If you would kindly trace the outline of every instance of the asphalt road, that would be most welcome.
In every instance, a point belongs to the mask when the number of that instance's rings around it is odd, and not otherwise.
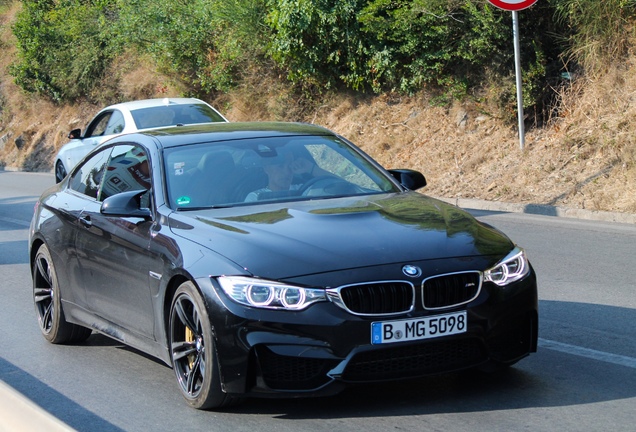
[[[286,400],[251,399],[227,412],[200,412],[187,407],[178,392],[171,368],[105,337],[94,334],[85,345],[75,346],[50,346],[39,333],[31,296],[31,284],[27,255],[28,225],[37,195],[53,183],[53,175],[0,172],[0,379],[70,426],[81,431],[170,431],[175,430],[238,431],[517,431],[632,431],[636,422],[636,287],[634,272],[636,265],[636,225],[598,222],[526,214],[473,210],[477,217],[503,230],[526,250],[539,276],[540,318],[540,351],[499,375],[459,373],[401,383],[358,387],[331,398]]]

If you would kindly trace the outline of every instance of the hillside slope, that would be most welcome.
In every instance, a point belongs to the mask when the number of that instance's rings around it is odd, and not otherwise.
[[[578,79],[560,94],[560,113],[545,127],[527,129],[525,150],[520,150],[516,128],[491,115],[488,106],[472,103],[458,103],[446,107],[434,106],[425,93],[410,97],[388,94],[373,97],[345,94],[326,94],[314,110],[300,110],[283,83],[275,77],[255,77],[254,83],[210,101],[232,121],[255,120],[276,120],[299,121],[320,124],[338,132],[355,143],[385,166],[417,169],[424,173],[428,181],[427,194],[452,198],[473,198],[533,204],[547,204],[595,210],[636,213],[636,138],[634,133],[636,114],[636,74],[632,60],[594,80]],[[83,126],[101,107],[84,102],[60,106],[21,92],[6,71],[14,56],[13,38],[7,25],[16,11],[8,11],[0,19],[0,166],[35,171],[51,171],[54,154],[65,142],[69,129]],[[119,68],[117,74],[118,92],[128,99],[179,96],[182,89],[140,59]]]

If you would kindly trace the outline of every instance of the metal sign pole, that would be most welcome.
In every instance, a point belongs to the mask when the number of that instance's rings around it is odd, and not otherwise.
[[[514,10],[512,12],[514,45],[515,65],[516,80],[517,98],[518,124],[520,144],[520,149],[523,150],[525,145],[525,131],[524,120],[523,101],[521,68],[520,49],[519,34],[518,11]]]

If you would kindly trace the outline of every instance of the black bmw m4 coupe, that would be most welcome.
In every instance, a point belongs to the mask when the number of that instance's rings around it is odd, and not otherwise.
[[[509,366],[536,351],[538,320],[536,275],[523,250],[497,229],[476,220],[465,211],[415,191],[426,185],[424,175],[408,169],[386,170],[339,134],[313,125],[286,123],[220,123],[207,125],[173,127],[119,136],[96,147],[58,184],[44,192],[36,205],[29,242],[35,308],[41,331],[49,342],[59,344],[80,343],[97,331],[162,360],[174,370],[179,388],[187,403],[198,409],[218,409],[247,397],[288,397],[330,395],[352,384],[406,379],[472,368],[495,370]]]

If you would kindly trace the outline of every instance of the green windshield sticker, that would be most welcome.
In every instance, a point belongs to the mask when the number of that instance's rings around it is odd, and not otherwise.
[[[191,202],[191,198],[187,196],[183,196],[177,199],[177,204],[180,205],[186,205],[190,203]]]

